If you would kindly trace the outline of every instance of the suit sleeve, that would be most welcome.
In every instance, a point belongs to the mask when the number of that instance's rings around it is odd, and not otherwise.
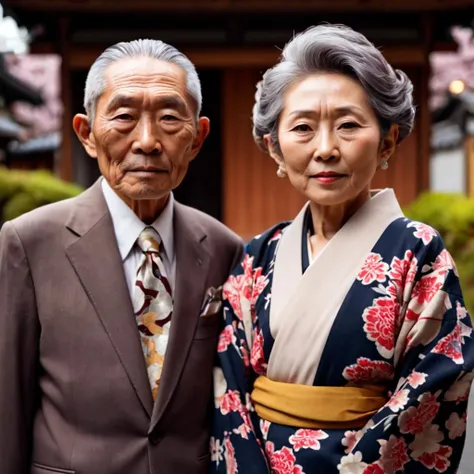
[[[30,468],[32,429],[37,381],[38,348],[40,331],[37,317],[34,287],[27,258],[22,244],[13,224],[6,222],[0,233],[0,473],[28,474]]]
[[[236,239],[236,240],[233,259],[229,272],[230,273],[239,265],[242,259],[244,250],[244,245],[243,241],[239,238],[240,239]]]

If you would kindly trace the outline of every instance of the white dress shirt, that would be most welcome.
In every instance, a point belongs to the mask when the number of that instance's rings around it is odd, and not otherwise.
[[[115,192],[110,186],[105,179],[102,179],[102,189],[109,211],[111,215],[118,247],[122,260],[127,284],[132,298],[135,282],[136,272],[140,263],[142,254],[141,250],[135,244],[138,237],[144,228],[148,226],[139,219],[136,215]],[[160,253],[166,272],[167,277],[174,295],[174,290],[176,270],[176,262],[174,248],[173,215],[174,207],[174,198],[172,192],[171,194],[168,203],[159,216],[151,225],[158,233],[161,239]]]

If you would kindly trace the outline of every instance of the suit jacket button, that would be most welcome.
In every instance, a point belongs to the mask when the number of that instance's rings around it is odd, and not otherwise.
[[[161,438],[157,433],[153,433],[149,435],[149,439],[152,444],[156,445],[160,442]]]

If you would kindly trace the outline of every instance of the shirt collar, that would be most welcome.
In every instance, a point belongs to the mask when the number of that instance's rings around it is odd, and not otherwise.
[[[105,179],[102,179],[102,189],[112,220],[118,246],[122,261],[126,259],[143,229],[147,227],[114,191],[110,186]],[[174,198],[173,193],[170,193],[170,197],[165,207],[159,216],[151,225],[159,234],[164,248],[165,254],[171,263],[174,259],[174,235],[173,228]]]

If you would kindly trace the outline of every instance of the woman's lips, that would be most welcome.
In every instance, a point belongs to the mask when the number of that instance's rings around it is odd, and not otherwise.
[[[341,179],[347,176],[347,175],[342,174],[333,172],[321,172],[313,176],[314,179],[323,184],[327,184],[332,183]]]

